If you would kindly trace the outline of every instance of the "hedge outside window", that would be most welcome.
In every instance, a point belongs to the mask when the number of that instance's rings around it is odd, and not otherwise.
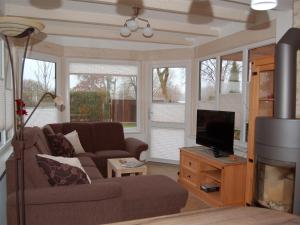
[[[137,128],[137,74],[138,70],[137,66],[127,65],[97,64],[87,63],[70,63],[70,121],[97,121],[108,122],[112,121],[124,123],[123,124],[125,128]]]

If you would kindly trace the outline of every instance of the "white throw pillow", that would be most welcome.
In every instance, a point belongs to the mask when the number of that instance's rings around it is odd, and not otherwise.
[[[80,142],[80,140],[78,134],[76,130],[75,130],[70,133],[66,134],[65,137],[72,145],[74,149],[76,154],[83,153],[85,153],[85,151]]]
[[[59,163],[66,164],[71,166],[76,167],[82,170],[86,175],[89,182],[90,184],[91,182],[91,180],[86,172],[82,166],[78,158],[71,158],[67,157],[55,156],[44,154],[36,154],[40,157],[48,158],[49,159],[59,162]]]

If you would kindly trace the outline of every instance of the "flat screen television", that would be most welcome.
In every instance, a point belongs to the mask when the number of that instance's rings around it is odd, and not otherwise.
[[[224,157],[233,154],[234,131],[234,127],[235,113],[233,112],[224,111],[204,110],[197,110],[197,122],[196,143],[208,147],[210,147],[213,151],[215,157]]]

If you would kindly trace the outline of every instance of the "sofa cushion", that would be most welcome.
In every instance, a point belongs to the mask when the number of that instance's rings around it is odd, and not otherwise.
[[[187,199],[188,195],[187,191],[183,188],[176,182],[170,178],[166,176],[160,175],[151,175],[147,176],[133,176],[120,178],[106,179],[108,180],[112,180],[121,184],[122,188],[123,203],[125,207],[123,210],[124,220],[134,219],[162,215],[174,213],[178,213],[178,209],[184,207]]]
[[[24,175],[25,183],[25,188],[38,188],[49,187],[50,185],[47,180],[47,176],[45,174],[40,168],[37,163],[36,158],[35,156],[40,153],[34,145],[32,148],[28,148],[25,150],[24,159],[24,169],[25,177]]]
[[[44,171],[48,177],[48,182],[53,186],[67,185],[78,184],[86,184],[91,183],[91,182],[88,176],[82,167],[79,160],[76,158],[71,158],[55,157],[47,155],[39,155],[39,153],[36,157],[38,164]]]
[[[121,150],[103,150],[95,152],[95,155],[97,159],[101,159],[118,158],[131,157],[129,153],[127,151]]]
[[[49,125],[45,125],[42,129],[46,137],[49,135],[51,135],[55,134],[55,133],[51,126]],[[59,133],[61,133],[60,131]]]
[[[94,180],[101,179],[103,178],[102,174],[101,174],[96,166],[85,166],[84,168],[86,172],[90,178],[92,183],[94,183]]]
[[[81,153],[74,155],[79,158],[80,157],[84,157],[95,158],[96,157],[95,153],[89,152],[84,152],[86,153]]]
[[[50,134],[47,136],[49,144],[51,148],[52,155],[57,156],[69,157],[73,157],[75,153],[75,151],[72,144],[69,141],[62,133],[59,133],[55,134]]]
[[[83,167],[90,166],[96,167],[96,166],[93,160],[89,157],[83,156],[77,156],[79,155],[75,156],[78,158],[80,162]]]
[[[92,136],[90,126],[87,122],[87,124],[83,123],[64,123],[63,126],[63,133],[66,134],[67,134],[75,130],[77,131],[79,137],[80,143],[81,141],[82,146],[84,146],[85,151],[89,152],[93,152],[94,149]]]
[[[108,122],[96,123],[96,122],[90,124],[91,128],[91,132],[93,144],[93,152],[97,151],[108,150],[125,150],[125,145],[123,127],[121,123],[112,122]]]
[[[85,151],[81,144],[78,134],[76,130],[73,131],[65,135],[65,137],[72,145],[74,149],[77,154],[82,153],[86,152]]]

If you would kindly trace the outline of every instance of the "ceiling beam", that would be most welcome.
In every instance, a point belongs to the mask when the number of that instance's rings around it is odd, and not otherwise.
[[[174,35],[162,34],[154,34],[154,36],[150,38],[143,37],[142,32],[138,31],[131,34],[131,36],[126,38],[121,36],[118,31],[106,30],[102,30],[91,28],[79,27],[73,28],[75,27],[69,26],[49,25],[47,24],[45,28],[44,32],[49,35],[54,35],[74,37],[79,37],[90,38],[101,39],[118,40],[133,41],[135,42],[154,43],[176,45],[190,46],[193,45],[193,42],[180,38],[174,37]]]
[[[7,4],[5,12],[7,16],[19,16],[56,21],[72,22],[79,23],[95,24],[99,25],[122,26],[128,17],[123,16],[90,12],[77,11],[73,10],[61,9],[48,10],[24,6],[15,5]],[[219,33],[218,29],[210,27],[206,25],[198,25],[172,21],[153,19],[149,19],[151,26],[154,30],[173,32],[177,33],[210,36],[217,37]]]
[[[232,21],[248,23],[252,23],[255,21],[255,17],[250,14],[250,10],[239,9],[231,7],[227,7],[209,4],[205,1],[193,0],[195,1],[181,0],[123,0],[72,0],[75,1],[114,5],[120,4],[124,4],[128,5],[141,7],[145,9],[150,9],[160,11],[173,12],[177,13],[190,14],[196,14],[201,16],[205,16]]]

